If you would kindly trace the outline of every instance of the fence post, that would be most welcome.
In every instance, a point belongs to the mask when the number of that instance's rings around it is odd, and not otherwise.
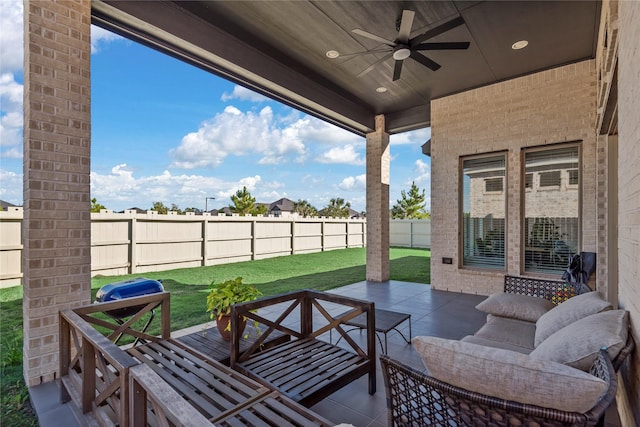
[[[296,238],[295,231],[295,226],[296,222],[294,218],[293,217],[290,221],[291,227],[291,253],[292,255],[295,254],[295,242]]]
[[[202,259],[202,266],[206,266],[208,258],[208,217],[203,212],[202,223],[202,247],[201,251]]]
[[[251,221],[251,260],[255,260],[256,258],[256,252],[255,254],[256,248],[256,221],[255,219]]]
[[[413,248],[414,246],[414,235],[413,237],[414,221],[412,220],[410,220],[410,248]]]
[[[131,243],[129,249],[129,260],[130,264],[129,271],[130,274],[135,274],[137,271],[137,259],[136,250],[137,252],[136,245],[137,241],[136,240],[136,230],[135,230],[137,222],[136,215],[138,214],[133,214],[133,215],[129,222],[129,226],[130,240]]]

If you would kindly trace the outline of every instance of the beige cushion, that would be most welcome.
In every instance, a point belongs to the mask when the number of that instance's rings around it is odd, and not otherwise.
[[[554,333],[540,344],[530,355],[531,357],[544,359],[568,365],[584,371],[588,371],[601,348],[606,348],[610,358],[614,359],[626,343],[628,332],[628,313],[624,310],[612,310],[590,315],[571,324]]]
[[[598,292],[589,292],[587,293],[575,296],[560,304],[541,316],[536,323],[535,342],[535,347],[539,346],[543,341],[554,333],[573,322],[592,314],[598,313],[612,308],[610,303],[602,299]]]
[[[524,354],[528,354],[531,353],[532,349],[518,346],[500,341],[491,340],[474,335],[467,335],[461,339],[461,341],[489,347],[497,348],[514,351]]]
[[[515,352],[487,347],[464,342],[433,337],[414,337],[412,342],[431,376],[455,386],[486,395],[559,410],[583,413],[592,408],[607,391],[607,384],[599,378],[568,366],[549,361],[537,359]]]
[[[507,293],[496,293],[491,295],[476,306],[476,309],[489,314],[503,317],[535,322],[544,314],[556,306],[552,302],[542,298],[526,295]]]
[[[481,338],[519,347],[526,349],[530,352],[535,348],[534,344],[535,330],[535,323],[519,320],[489,315],[486,322],[474,335]]]

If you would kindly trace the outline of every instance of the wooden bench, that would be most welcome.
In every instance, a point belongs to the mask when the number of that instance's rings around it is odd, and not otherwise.
[[[308,407],[313,405],[342,387],[364,375],[369,375],[368,394],[374,394],[376,390],[375,317],[374,303],[327,293],[304,290],[234,305],[231,311],[232,330],[231,367],[296,401]],[[249,349],[240,352],[240,341],[242,334],[238,327],[243,316],[263,324],[268,327]],[[343,329],[343,324],[364,313],[366,317],[366,352]],[[276,330],[290,336],[290,342],[274,346],[258,353],[257,349]],[[348,345],[348,349],[330,343],[329,331],[338,333]],[[263,313],[268,313],[276,319],[269,319]],[[330,311],[342,314],[331,316]],[[345,307],[351,309],[345,312]]]
[[[92,305],[60,312],[60,369],[62,380],[61,397],[63,401],[73,400],[88,425],[97,423],[104,426],[206,425],[214,423],[218,425],[289,426],[309,427],[334,425],[303,406],[189,347],[170,338],[169,317],[169,293],[163,293]],[[161,336],[154,336],[136,329],[152,309],[161,309]],[[140,306],[141,310],[121,325],[101,314],[107,311],[131,306]],[[122,349],[110,341],[121,334],[140,339],[141,344]],[[106,331],[106,337],[93,327]]]

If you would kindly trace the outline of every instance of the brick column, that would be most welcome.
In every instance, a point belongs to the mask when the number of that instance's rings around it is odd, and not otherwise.
[[[91,6],[89,0],[40,1],[26,0],[24,4],[24,159],[23,283],[24,355],[23,361],[25,381],[30,386],[55,379],[58,368],[58,311],[90,302],[90,51],[90,18]]]
[[[385,122],[383,114],[375,117],[376,131],[366,135],[366,147],[367,227],[366,242],[367,246],[366,255],[366,280],[379,282],[389,280],[389,177],[390,169],[389,136],[385,131]]]

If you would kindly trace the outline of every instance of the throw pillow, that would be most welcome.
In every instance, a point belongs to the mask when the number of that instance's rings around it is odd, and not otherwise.
[[[541,316],[536,323],[535,341],[534,342],[536,347],[540,345],[543,341],[557,331],[574,322],[589,315],[612,309],[611,304],[607,301],[603,300],[598,292],[589,292],[571,298],[564,302],[558,305]]]
[[[452,340],[425,336],[413,338],[412,342],[431,376],[452,385],[489,396],[565,411],[583,413],[594,407],[607,390],[606,382],[596,377],[565,365],[544,360],[534,359],[520,353]]]
[[[606,348],[610,358],[614,359],[626,343],[628,332],[628,313],[624,310],[612,310],[588,316],[560,329],[545,340],[531,353],[529,357],[544,359],[568,365],[584,371],[588,371],[601,348]]]
[[[533,322],[535,322],[544,314],[556,306],[552,302],[543,298],[527,295],[508,293],[496,293],[491,295],[476,306],[476,309],[486,313],[498,316]]]

